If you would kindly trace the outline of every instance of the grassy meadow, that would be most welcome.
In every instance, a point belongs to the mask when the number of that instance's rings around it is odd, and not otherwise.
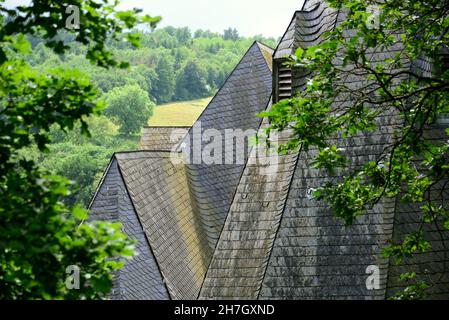
[[[179,102],[171,103],[158,106],[154,109],[154,113],[149,122],[148,126],[191,126],[196,121],[210,101],[211,101],[212,97],[208,97],[210,98],[205,98],[196,100]]]

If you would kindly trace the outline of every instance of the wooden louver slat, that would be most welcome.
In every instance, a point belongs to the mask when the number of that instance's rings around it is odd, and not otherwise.
[[[288,99],[291,98],[292,94],[292,72],[291,68],[283,66],[281,66],[278,70],[278,77],[277,82],[278,88],[278,100]]]

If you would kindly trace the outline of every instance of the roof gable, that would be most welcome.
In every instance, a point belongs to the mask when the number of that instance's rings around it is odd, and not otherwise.
[[[114,287],[110,297],[111,299],[118,300],[124,299],[129,300],[163,300],[171,298],[163,281],[163,278],[156,260],[142,228],[140,222],[129,195],[124,181],[121,175],[117,161],[114,156],[105,173],[104,177],[90,208],[90,219],[117,222],[121,222],[123,226],[122,230],[127,236],[136,241],[136,251],[138,255],[128,261],[123,268],[116,272],[114,279]]]
[[[132,201],[161,270],[172,299],[196,299],[199,293],[200,287],[210,261],[211,251],[197,215],[193,212],[184,164],[173,164],[173,154],[169,152],[135,152],[115,154]]]

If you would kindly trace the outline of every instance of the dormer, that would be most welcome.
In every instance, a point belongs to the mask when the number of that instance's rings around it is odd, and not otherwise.
[[[307,70],[298,68],[292,68],[284,63],[289,61],[295,54],[298,48],[305,48],[316,45],[322,41],[322,34],[334,28],[337,18],[337,11],[328,7],[325,1],[319,0],[306,0],[301,11],[296,11],[287,30],[281,39],[279,44],[273,56],[273,102],[275,103],[285,99],[289,99],[303,89],[305,85],[304,80],[307,76]]]

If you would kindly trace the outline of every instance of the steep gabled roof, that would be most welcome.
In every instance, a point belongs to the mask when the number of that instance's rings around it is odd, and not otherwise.
[[[136,256],[125,264],[125,266],[116,273],[114,279],[114,287],[110,297],[115,300],[164,300],[170,297],[157,262],[145,235],[121,174],[116,158],[114,156],[105,172],[105,175],[98,189],[90,208],[90,215],[91,219],[115,222],[121,222],[123,226],[123,232],[130,238],[136,241]]]
[[[419,204],[412,206],[400,204],[396,198],[383,200],[348,228],[333,216],[327,204],[316,200],[311,195],[313,189],[341,178],[367,161],[375,161],[393,139],[392,130],[402,124],[401,119],[396,113],[385,111],[377,117],[378,130],[373,133],[352,136],[345,140],[334,137],[329,141],[341,148],[352,161],[352,167],[345,171],[338,171],[333,175],[313,167],[312,160],[317,151],[313,148],[300,154],[276,155],[262,155],[256,147],[246,154],[244,163],[231,165],[178,164],[178,153],[168,152],[175,145],[166,141],[172,130],[147,129],[143,138],[149,151],[115,154],[93,202],[92,212],[101,218],[123,222],[125,232],[137,240],[143,259],[132,261],[120,272],[116,281],[114,298],[154,298],[193,299],[198,298],[207,299],[382,299],[402,286],[393,278],[405,270],[382,257],[381,253],[391,239],[400,239],[417,224]],[[224,146],[226,129],[264,129],[268,124],[265,118],[262,122],[255,114],[270,106],[272,61],[270,48],[255,42],[199,118],[203,130],[214,129],[222,133]],[[336,12],[327,8],[324,1],[308,0],[295,15],[275,54],[278,59],[292,54],[297,47],[305,48],[322,41],[322,33],[345,19],[345,12]],[[448,259],[449,233],[430,228],[428,236],[435,248],[411,262],[418,274],[428,276],[437,284],[432,293],[437,297],[446,297],[449,293]],[[380,267],[380,289],[371,291],[366,286],[368,266]],[[370,62],[379,62],[400,52],[402,48],[400,42],[387,52],[371,50]],[[352,89],[367,84],[365,75],[355,75],[341,80]],[[432,70],[426,58],[405,65],[426,74]],[[427,133],[431,139],[447,138],[442,128],[434,128]],[[449,196],[444,183],[434,189],[442,203]],[[300,89],[310,75],[306,72],[294,74]],[[192,147],[194,132],[192,128],[180,145]],[[268,171],[266,159],[278,159],[276,171]],[[336,104],[351,104],[351,97],[340,97]],[[158,139],[144,138],[153,132]],[[350,37],[354,30],[346,30],[346,36]],[[287,131],[282,138],[290,137]]]
[[[349,172],[338,172],[334,177],[322,170],[314,169],[311,162],[317,150],[311,149],[298,157],[294,155],[282,156],[278,173],[268,180],[260,173],[261,167],[247,165],[238,188],[201,291],[201,298],[256,299],[384,299],[388,287],[387,278],[391,263],[380,254],[393,236],[396,199],[386,199],[381,202],[349,228],[345,227],[342,221],[335,218],[327,205],[312,198],[311,191],[331,180],[339,179]],[[292,54],[297,47],[305,48],[321,41],[320,36],[325,29],[344,19],[344,13],[331,12],[321,1],[307,1],[303,11],[297,13],[276,53],[277,57]],[[353,136],[346,140],[336,138],[330,141],[343,149],[353,164],[352,170],[366,161],[375,161],[393,139],[391,134],[394,128],[401,125],[401,118],[396,114],[386,111],[377,118],[378,132]],[[366,271],[369,266],[380,267],[380,290],[369,291],[366,286]],[[371,52],[371,61],[381,61],[402,51],[399,45],[389,52]],[[366,83],[366,78],[362,75],[342,80],[345,84],[354,88]],[[306,75],[299,75],[298,83],[304,83]],[[346,35],[350,37],[354,30],[346,30]],[[337,103],[352,103],[349,99]],[[431,256],[434,262],[436,256]]]
[[[273,58],[272,60],[273,53],[273,49],[264,44],[257,42],[257,46],[258,45],[261,52],[266,61],[267,65],[272,72],[273,69]]]
[[[156,127],[148,127],[143,130],[140,152],[118,153],[114,155],[113,163],[107,171],[90,207],[94,218],[123,222],[126,228],[136,229],[136,221],[130,222],[129,212],[115,202],[103,202],[102,197],[102,190],[110,181],[114,181],[129,193],[129,202],[134,210],[134,216],[137,220],[149,243],[148,251],[152,253],[158,268],[152,271],[159,272],[164,280],[162,284],[172,299],[193,299],[197,298],[219,234],[246,160],[246,155],[243,163],[238,165],[220,165],[212,166],[176,164],[173,157],[182,155],[175,152],[168,152],[181,142],[192,138],[192,130],[189,136],[185,136],[188,128]],[[271,74],[270,63],[271,49],[259,43],[254,43],[217,94],[199,118],[204,129],[217,129],[224,133],[224,129],[258,129],[261,120],[255,115],[264,109],[271,93]],[[116,284],[115,288],[135,286],[134,281],[121,277]],[[115,180],[111,167],[116,168],[123,180]],[[109,206],[115,213],[114,217],[100,214],[108,210]],[[133,259],[126,268],[131,268],[136,263]],[[130,233],[130,237],[135,239],[137,235]],[[178,133],[173,139],[173,130]],[[125,295],[128,299],[133,296]]]
[[[350,227],[345,227],[342,221],[335,218],[327,204],[310,197],[312,191],[330,181],[337,181],[366,161],[376,161],[393,138],[391,134],[394,127],[400,124],[400,118],[394,113],[386,111],[377,118],[379,128],[377,132],[353,136],[346,140],[336,137],[328,142],[336,145],[344,151],[353,165],[348,171],[341,171],[332,176],[326,171],[313,168],[312,161],[318,150],[313,149],[301,153],[296,165],[281,221],[274,242],[260,293],[262,299],[280,298],[285,299],[385,299],[389,261],[380,254],[392,237],[395,199],[386,199],[360,218]],[[280,45],[276,54],[278,57],[299,47],[305,48],[318,44],[322,39],[322,33],[333,28],[336,24],[345,19],[345,12],[330,10],[324,1],[307,1],[304,10],[297,13],[294,20],[295,30],[286,46]],[[370,266],[380,267],[381,289],[371,291],[366,288],[366,269]],[[367,76],[361,75],[342,79],[343,84],[354,89],[367,83]],[[397,51],[387,52],[371,52],[371,61],[381,61],[387,57],[393,56],[402,49],[398,46]],[[351,97],[340,97],[336,104],[346,105],[351,103]],[[355,30],[345,30],[345,36],[350,37]],[[303,83],[306,78],[297,81]]]
[[[179,154],[176,159],[173,152],[133,152],[116,154],[116,158],[129,194],[164,278],[172,299],[194,299],[198,296],[199,290],[212,254],[201,226],[199,217],[193,212],[184,164],[180,162],[176,164],[181,158]]]
[[[127,262],[124,268],[120,270],[114,284],[113,299],[196,299],[212,255],[206,236],[198,216],[193,210],[182,154],[168,151],[138,151],[136,152],[116,153],[107,169],[90,206],[91,219],[117,222],[121,222],[127,235],[138,242],[137,250],[138,256]]]

